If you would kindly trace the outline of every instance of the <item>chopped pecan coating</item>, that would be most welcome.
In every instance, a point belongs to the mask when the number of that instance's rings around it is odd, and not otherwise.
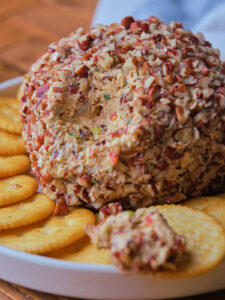
[[[225,64],[221,62],[218,50],[213,48],[200,33],[194,34],[188,30],[183,29],[182,24],[173,22],[167,25],[155,17],[150,17],[145,21],[136,20],[132,17],[126,17],[119,23],[115,23],[108,26],[101,25],[93,26],[87,34],[81,28],[56,44],[50,44],[47,52],[43,54],[31,68],[24,78],[21,101],[21,115],[23,123],[23,134],[32,162],[32,169],[42,186],[44,192],[54,199],[64,198],[69,206],[82,204],[99,209],[111,202],[121,202],[122,206],[134,208],[147,206],[153,203],[166,203],[177,202],[189,196],[199,195],[218,189],[224,181],[225,169]]]

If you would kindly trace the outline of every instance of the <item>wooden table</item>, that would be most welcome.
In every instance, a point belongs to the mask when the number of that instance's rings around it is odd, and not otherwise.
[[[29,67],[47,48],[50,43],[58,40],[62,37],[67,35],[81,26],[87,29],[90,24],[97,0],[0,0],[0,82],[25,73]]]
[[[70,32],[75,30],[81,26],[87,29],[90,24],[97,0],[0,0],[0,82],[24,74],[40,54],[44,52],[50,42],[56,41],[63,36],[67,36]],[[0,280],[0,300],[61,300],[70,299],[63,297],[50,295],[26,289]],[[225,291],[221,291],[216,293],[188,298],[192,300],[196,299],[201,300],[215,299],[220,300],[225,299]]]

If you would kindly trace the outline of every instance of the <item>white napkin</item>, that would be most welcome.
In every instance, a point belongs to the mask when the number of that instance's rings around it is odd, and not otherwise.
[[[200,31],[205,35],[206,39],[210,41],[215,48],[220,48],[221,56],[225,61],[225,0],[99,0],[94,16],[92,24],[94,25],[98,23],[107,24],[118,22],[125,16],[133,16],[137,19],[143,19],[153,15],[158,17],[167,23],[171,21],[179,21],[183,22],[184,27],[196,32]]]

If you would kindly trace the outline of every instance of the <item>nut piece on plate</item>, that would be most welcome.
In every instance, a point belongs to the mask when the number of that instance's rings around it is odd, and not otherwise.
[[[126,17],[119,23],[115,23],[108,26],[100,25],[94,26],[86,33],[80,29],[55,44],[51,44],[48,49],[32,66],[25,76],[21,92],[21,114],[23,125],[23,134],[32,164],[32,169],[43,189],[51,198],[64,199],[69,207],[82,204],[99,209],[109,203],[117,201],[124,207],[138,208],[156,203],[174,203],[191,196],[198,196],[217,189],[223,184],[225,171],[224,121],[225,105],[225,70],[218,51],[200,33],[194,34],[190,31],[182,28],[182,24],[173,22],[167,25],[155,17],[150,17],[142,22],[131,17]]]
[[[177,234],[174,231],[168,224],[165,218],[155,209],[151,210],[144,208],[140,208],[136,212],[128,211],[121,212],[116,215],[112,215],[97,225],[91,225],[87,226],[86,230],[92,241],[99,248],[103,248],[110,249],[112,263],[122,270],[139,271],[149,272],[150,271],[156,271],[162,269],[168,269],[172,270],[176,269],[176,265],[181,258],[184,251],[186,242],[184,237]]]

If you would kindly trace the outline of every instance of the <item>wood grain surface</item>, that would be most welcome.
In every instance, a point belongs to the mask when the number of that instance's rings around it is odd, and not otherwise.
[[[56,41],[61,37],[67,35],[81,26],[87,29],[90,24],[97,0],[0,0],[0,82],[25,73],[29,67],[45,50],[50,43]],[[50,295],[43,293],[34,291],[0,280],[0,300],[65,300],[70,298],[58,296]],[[193,300],[215,300],[225,300],[225,290],[215,293],[187,298]],[[0,269],[0,277],[1,275],[1,267]]]
[[[0,82],[25,73],[29,67],[47,48],[50,43],[59,40],[61,37],[66,36],[71,32],[82,26],[86,29],[89,27],[96,4],[97,0],[0,0]]]

